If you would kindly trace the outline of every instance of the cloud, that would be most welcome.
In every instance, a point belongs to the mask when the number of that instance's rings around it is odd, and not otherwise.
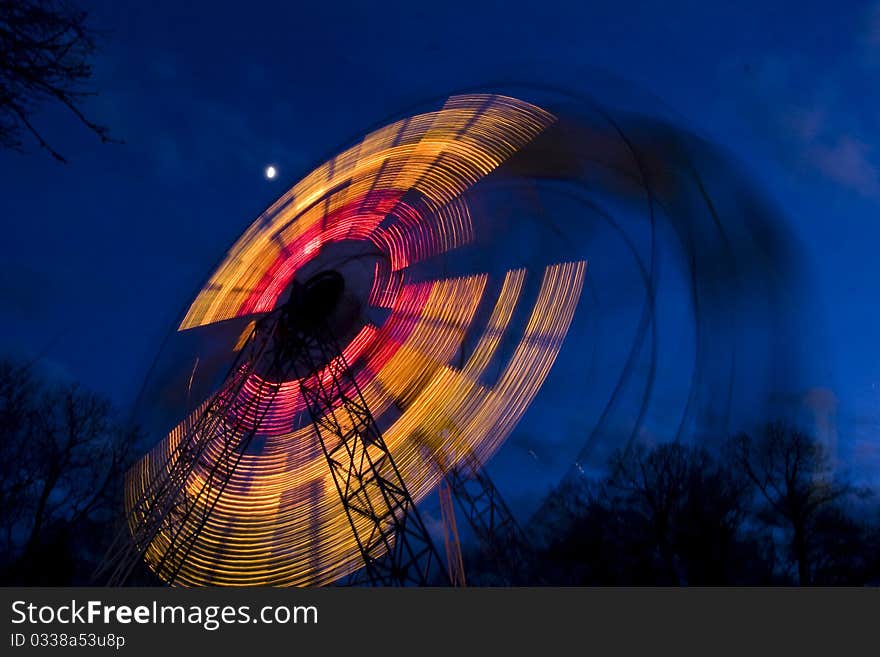
[[[760,53],[745,51],[733,55],[722,64],[726,84],[741,85],[736,111],[757,130],[759,138],[776,150],[776,155],[788,165],[797,169],[798,177],[814,176],[847,192],[875,201],[880,200],[880,133],[876,108],[880,102],[880,90],[870,82],[880,73],[880,0],[874,0],[860,7],[842,7],[834,18],[841,31],[820,44],[784,40]]]
[[[844,187],[852,189],[867,197],[880,197],[880,175],[876,166],[869,158],[871,147],[863,141],[853,136],[844,134],[837,137],[831,145],[811,145],[808,151],[810,160],[816,168],[828,178]]]
[[[832,63],[824,63],[803,53],[769,54],[757,62],[738,62],[736,66],[746,72],[743,110],[751,123],[766,127],[761,132],[780,148],[783,159],[844,189],[872,199],[880,199],[880,163],[874,154],[875,148],[870,136],[875,133],[874,117],[857,109],[871,101],[857,83],[868,78],[868,64],[862,47],[853,47],[836,54]],[[875,51],[880,55],[880,1],[873,22],[869,29],[872,40],[876,39]]]

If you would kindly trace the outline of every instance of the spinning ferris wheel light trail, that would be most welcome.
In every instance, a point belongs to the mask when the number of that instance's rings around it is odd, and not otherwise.
[[[721,152],[673,123],[542,90],[526,93],[535,103],[493,93],[452,96],[435,109],[403,118],[374,130],[303,177],[244,230],[188,304],[155,363],[145,409],[158,440],[129,471],[124,485],[126,519],[97,579],[121,585],[144,566],[168,585],[319,586],[349,581],[386,585],[480,584],[480,576],[465,575],[457,531],[467,525],[493,563],[492,583],[535,584],[528,563],[534,552],[485,468],[531,407],[534,423],[523,428],[546,442],[520,468],[519,486],[537,483],[553,460],[571,467],[559,485],[577,485],[597,464],[597,446],[613,441],[624,447],[660,431],[680,439],[727,434],[732,416],[760,408],[799,376],[797,323],[789,315],[801,272],[782,221]],[[432,542],[427,506],[439,495],[445,565]],[[554,513],[552,493],[534,510],[533,521]],[[567,433],[583,444],[563,445]],[[594,258],[588,278],[586,254]]]
[[[373,585],[420,585],[448,581],[448,575],[416,506],[446,478],[461,504],[468,482],[480,482],[492,508],[504,508],[480,468],[503,443],[536,395],[554,363],[578,305],[587,265],[583,260],[550,262],[535,270],[516,265],[500,273],[474,267],[451,276],[438,264],[475,245],[482,221],[469,204],[466,194],[554,123],[551,113],[515,98],[493,95],[452,96],[439,110],[413,116],[379,129],[303,178],[252,223],[227,254],[186,311],[177,330],[187,334],[235,325],[242,327],[225,351],[230,367],[222,383],[134,466],[126,481],[126,527],[109,554],[102,575],[121,585],[142,560],[162,581],[179,586],[328,585],[362,569]],[[416,436],[430,436],[433,453],[428,456]],[[474,343],[466,358],[460,359],[465,338]],[[482,517],[475,506],[471,522]],[[442,472],[429,461],[445,464]]]

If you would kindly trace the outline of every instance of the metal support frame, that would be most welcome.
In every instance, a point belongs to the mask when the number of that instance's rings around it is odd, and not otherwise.
[[[363,573],[371,585],[378,586],[395,586],[448,584],[449,580],[435,547],[341,350],[325,331],[313,331],[299,335],[298,355],[294,359],[301,390],[364,563]],[[323,377],[314,373],[323,371]]]
[[[458,587],[466,587],[466,576],[457,525],[452,493],[447,480],[442,479],[437,490],[440,503],[441,516],[443,521],[444,543],[448,571],[452,585]]]
[[[164,475],[151,478],[147,488],[133,505],[99,568],[93,576],[94,581],[104,580],[108,586],[121,586],[126,582],[151,545],[159,539],[166,547],[153,567],[154,571],[168,583],[173,583],[226,486],[241,457],[256,432],[262,418],[255,416],[255,408],[268,397],[273,398],[280,386],[263,381],[258,394],[246,397],[241,396],[242,388],[267,350],[271,335],[254,330],[232,367],[222,387],[211,399],[206,408],[193,425],[182,437],[163,464]],[[208,445],[218,441],[220,445],[221,458],[208,463],[203,459]],[[191,475],[200,465],[208,470],[198,488],[192,486]],[[250,428],[244,429],[246,420]],[[185,526],[191,530],[183,532]]]
[[[464,587],[466,579],[453,503],[454,498],[485,554],[498,568],[499,581],[492,581],[496,584],[515,585],[530,583],[534,553],[528,539],[486,471],[481,461],[472,450],[457,451],[447,444],[449,435],[456,432],[451,424],[435,434],[416,429],[409,438],[422,448],[423,459],[435,466],[442,477],[438,493],[443,524],[447,563],[452,585]]]
[[[383,586],[449,584],[448,575],[350,368],[327,326],[298,331],[290,316],[295,311],[286,308],[263,319],[251,335],[223,385],[163,464],[164,475],[153,478],[126,518],[126,525],[119,533],[94,578],[106,578],[107,585],[123,585],[153,543],[163,551],[152,569],[169,584],[174,582],[259,426],[281,384],[276,382],[297,378],[313,425],[364,562],[364,571],[370,584]],[[258,363],[265,364],[258,394],[241,395],[244,384],[255,372]],[[191,474],[200,466],[207,470],[200,488],[193,490]],[[219,456],[210,462],[203,458],[208,444],[220,444]]]
[[[500,574],[506,585],[526,584],[529,580],[528,574],[531,568],[531,549],[527,538],[490,478],[475,457],[471,455],[464,464],[448,469],[445,474],[445,478],[461,510],[489,558],[499,566]]]

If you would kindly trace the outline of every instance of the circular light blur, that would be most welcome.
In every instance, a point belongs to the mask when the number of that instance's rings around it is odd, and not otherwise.
[[[485,263],[470,260],[455,276],[438,266],[450,252],[475,248],[476,235],[491,213],[472,214],[465,193],[542,133],[556,118],[541,108],[508,96],[471,95],[451,97],[441,109],[407,118],[377,130],[304,177],[255,220],[232,247],[193,302],[178,327],[184,333],[273,311],[296,276],[335,248],[357,243],[382,256],[364,276],[369,320],[340,349],[416,504],[438,486],[443,470],[471,458],[484,463],[501,446],[536,395],[556,359],[580,298],[586,261],[543,262],[539,267],[504,266],[484,272]],[[188,535],[195,540],[187,554],[175,554],[165,570],[177,573],[175,585],[319,585],[331,583],[361,567],[362,557],[316,433],[327,443],[339,439],[318,422],[301,421],[307,407],[297,380],[283,381],[274,395],[266,396],[260,376],[251,374],[238,395],[243,421],[224,422],[198,438],[206,445],[200,462],[186,477],[182,494],[187,502],[211,509],[204,526],[171,517],[145,552],[145,561],[162,575],[163,557],[172,541]],[[189,439],[211,398],[196,406],[128,473],[126,494],[128,509],[172,469],[178,445]],[[260,418],[252,449],[242,454],[222,492],[203,494],[213,465],[222,462],[222,445],[238,439],[253,427],[244,418]],[[357,535],[369,533],[368,520],[357,517]],[[244,347],[253,322],[243,332],[234,352]],[[462,358],[465,335],[476,341]],[[322,381],[333,375],[327,368],[316,374]],[[266,178],[278,173],[270,165]]]

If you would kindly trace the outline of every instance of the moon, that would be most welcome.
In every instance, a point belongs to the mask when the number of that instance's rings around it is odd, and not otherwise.
[[[264,174],[266,178],[270,180],[274,179],[277,175],[277,170],[275,166],[270,165],[265,168]]]

